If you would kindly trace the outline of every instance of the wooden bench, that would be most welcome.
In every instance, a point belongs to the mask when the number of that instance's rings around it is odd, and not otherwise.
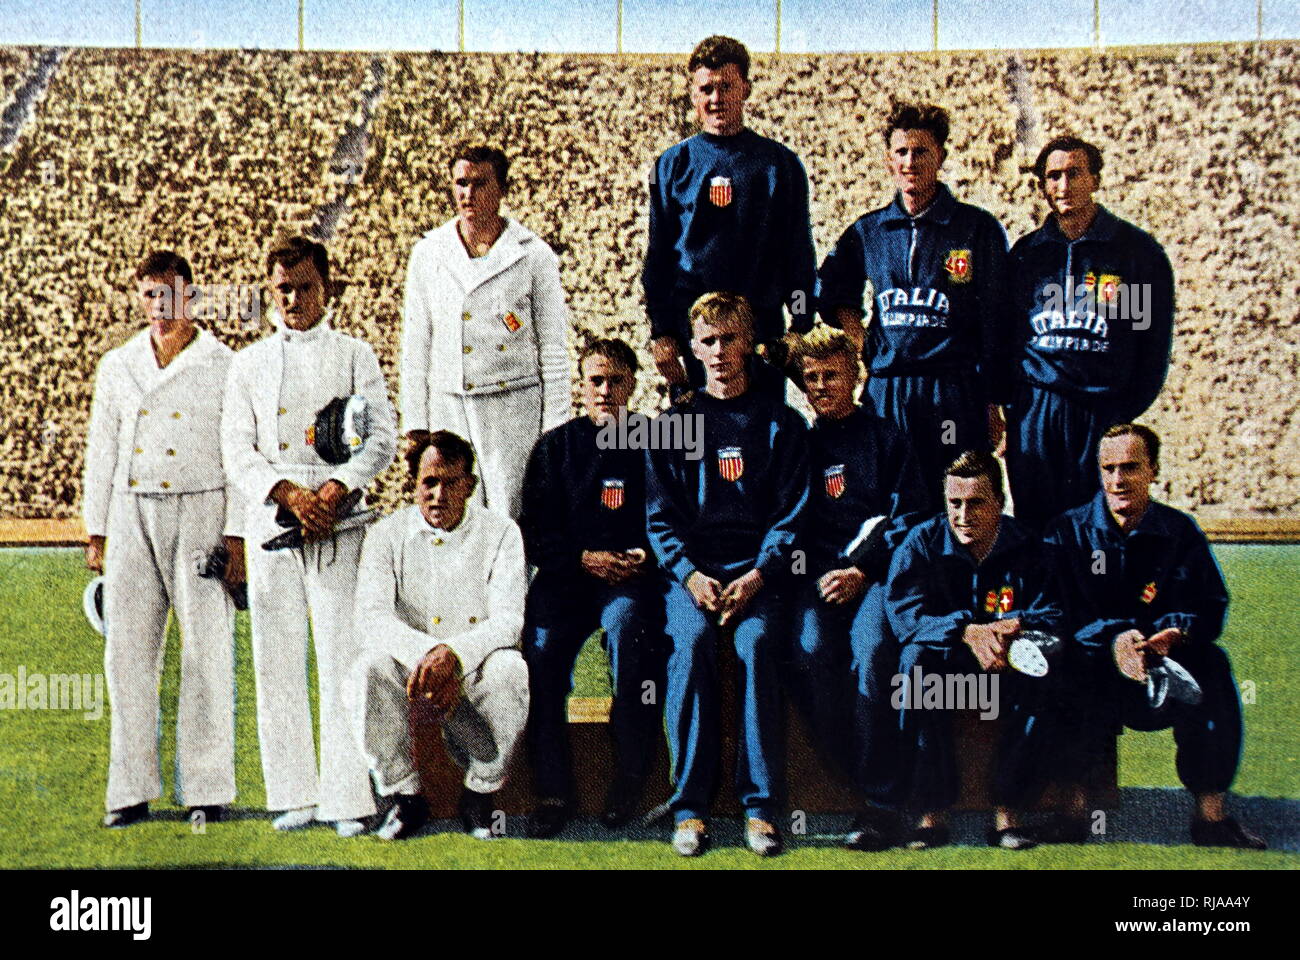
[[[595,815],[601,811],[613,769],[612,747],[608,729],[610,698],[570,697],[568,704],[569,731],[578,804],[582,814]],[[823,766],[812,747],[806,723],[786,697],[788,809],[814,813],[853,813],[860,804],[848,785]],[[413,751],[422,780],[422,788],[436,818],[454,818],[464,775],[447,754],[439,725],[422,717],[418,708],[411,713]],[[989,810],[988,776],[999,724],[980,721],[974,711],[956,712],[957,753],[963,788],[956,809]],[[725,644],[719,670],[725,679],[722,694],[722,764],[713,811],[718,816],[740,816],[733,785],[736,738],[735,651]],[[528,814],[533,804],[531,777],[522,740],[512,774],[501,793],[499,809],[511,816]],[[1094,805],[1113,809],[1119,805],[1114,748],[1092,771],[1089,786]],[[667,799],[671,790],[666,739],[661,737],[642,805],[642,815]],[[1052,806],[1055,801],[1055,790],[1049,789],[1040,806]]]

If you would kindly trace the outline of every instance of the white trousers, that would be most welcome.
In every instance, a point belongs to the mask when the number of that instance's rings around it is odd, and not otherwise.
[[[429,419],[431,432],[441,429],[451,430],[470,442],[477,458],[476,469],[481,479],[478,491],[480,502],[496,512],[518,519],[522,505],[522,488],[528,460],[541,432],[542,400],[540,386],[535,386],[496,394],[467,396],[452,394],[435,394],[430,397]]]
[[[332,821],[363,818],[375,812],[365,762],[348,728],[343,687],[358,653],[352,629],[355,585],[364,529],[353,529],[302,548],[267,552],[261,549],[261,539],[249,540],[249,586],[259,739],[268,810],[277,811],[316,805],[319,820]],[[318,780],[308,685],[307,652],[310,617],[319,688],[320,764]]]
[[[175,793],[177,802],[185,806],[226,805],[235,799],[234,754],[234,607],[221,581],[197,576],[197,561],[221,543],[225,509],[225,492],[219,490],[171,495],[117,494],[110,509],[105,562],[105,668],[111,706],[110,751],[106,806],[111,811],[162,797],[159,757],[160,708],[159,693],[169,608],[175,610],[181,637],[181,677],[177,712]]]
[[[478,670],[463,679],[461,699],[443,725],[443,735],[452,759],[466,771],[464,786],[478,793],[494,793],[504,785],[509,766],[527,721],[529,698],[527,666],[519,650],[501,649],[489,654]],[[419,793],[419,777],[411,757],[406,684],[414,664],[406,664],[384,651],[368,651],[358,659],[349,684],[349,702],[355,735],[367,759],[380,795]]]

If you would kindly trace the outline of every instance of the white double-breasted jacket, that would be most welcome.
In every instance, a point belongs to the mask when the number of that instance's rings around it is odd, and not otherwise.
[[[227,475],[223,467],[221,429],[224,388],[233,352],[205,330],[198,329],[194,338],[166,367],[159,369],[147,327],[120,347],[105,354],[97,369],[84,466],[83,515],[88,535],[106,536],[113,494],[172,495],[227,489]],[[238,497],[226,496],[225,534],[238,537],[242,533]]]
[[[541,398],[539,433],[568,420],[572,401],[568,358],[568,316],[556,255],[544,241],[509,217],[503,231],[486,256],[471,258],[460,240],[455,219],[427,233],[413,248],[407,271],[401,357],[401,410],[403,431],[438,429],[438,399],[445,396],[472,397],[540,386]]]
[[[476,671],[494,650],[518,648],[524,621],[526,570],[521,533],[512,519],[483,508],[470,499],[462,522],[452,532],[433,528],[424,519],[417,505],[405,508],[376,523],[367,533],[358,576],[355,618],[362,646],[383,649],[410,668],[435,645],[447,644],[459,658],[466,677]]]

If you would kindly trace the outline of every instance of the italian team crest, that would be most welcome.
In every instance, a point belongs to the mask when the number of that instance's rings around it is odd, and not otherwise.
[[[1012,586],[1004,586],[999,593],[998,602],[998,608],[1000,612],[1005,613],[1010,612],[1014,604],[1014,592]]]
[[[733,198],[733,192],[731,178],[716,176],[709,181],[709,198],[711,203],[720,208],[729,206]]]
[[[1157,593],[1157,588],[1155,582],[1151,581],[1143,587],[1141,595],[1142,602],[1148,604],[1152,603],[1156,597]]]
[[[738,481],[743,474],[744,468],[743,454],[740,447],[728,447],[718,449],[718,468],[723,479],[732,482]]]
[[[619,479],[605,479],[602,486],[601,497],[601,503],[606,509],[613,510],[621,509],[624,502],[624,481]]]
[[[1099,294],[1101,302],[1112,303],[1117,300],[1121,279],[1118,275],[1108,274],[1101,274],[1097,281],[1099,288]]]
[[[845,464],[830,466],[824,472],[824,481],[826,494],[833,499],[839,499],[845,491]]]
[[[943,268],[949,273],[952,283],[966,283],[970,281],[972,273],[971,251],[967,249],[954,249],[949,252]]]
[[[997,591],[989,590],[986,595],[984,605],[985,612],[992,613],[997,610],[999,600]]]
[[[307,446],[314,447],[316,430],[314,422],[305,429],[305,441]]]
[[[517,331],[523,326],[522,322],[513,311],[504,313],[502,321],[506,328],[512,333]]]

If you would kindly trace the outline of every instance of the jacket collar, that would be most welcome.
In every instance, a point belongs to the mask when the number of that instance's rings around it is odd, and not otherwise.
[[[277,308],[273,307],[270,312],[272,321],[276,328],[277,333],[284,341],[305,344],[318,342],[327,337],[327,331],[331,330],[331,317],[332,311],[327,310],[315,326],[306,331],[300,331],[290,328]]]
[[[132,377],[143,390],[148,391],[170,380],[186,369],[207,360],[219,344],[212,335],[202,328],[195,326],[195,335],[189,344],[176,355],[166,367],[160,368],[152,345],[150,329],[146,327],[130,339],[125,346],[124,353]]]
[[[1029,539],[1025,531],[1014,518],[1003,513],[1000,518],[998,534],[989,553],[978,566],[983,567],[1000,555],[1019,548]],[[960,556],[966,559],[972,566],[976,566],[974,558],[967,548],[956,540],[945,513],[936,518],[943,526],[944,553]]]
[[[1169,538],[1175,537],[1176,533],[1170,522],[1169,509],[1164,505],[1152,499],[1136,527],[1127,534],[1122,531],[1108,509],[1104,491],[1099,491],[1089,505],[1088,518],[1089,523],[1096,528],[1107,532],[1111,539],[1118,541],[1137,534]]]
[[[441,540],[443,544],[452,545],[463,543],[472,536],[477,528],[478,513],[481,508],[475,501],[476,491],[466,502],[464,515],[454,530],[448,531],[430,525],[424,518],[417,503],[411,506],[407,522],[407,535],[419,537],[427,541]]]
[[[505,217],[505,227],[487,254],[478,258],[471,258],[458,234],[459,216],[427,234],[437,242],[442,263],[467,293],[511,267],[527,254],[526,245],[535,238],[533,233],[510,217]]]
[[[1115,238],[1120,220],[1098,203],[1094,220],[1085,233],[1074,242],[1090,242],[1107,243]],[[1065,245],[1070,243],[1061,230],[1054,214],[1049,214],[1042,227],[1032,233],[1028,241],[1030,246],[1036,246],[1050,242]]]
[[[958,203],[945,183],[939,182],[937,186],[936,194],[931,203],[924,211],[914,217],[908,213],[902,199],[901,192],[896,192],[893,201],[885,210],[882,222],[887,225],[905,224],[913,220],[933,222],[942,225],[948,225]]]

